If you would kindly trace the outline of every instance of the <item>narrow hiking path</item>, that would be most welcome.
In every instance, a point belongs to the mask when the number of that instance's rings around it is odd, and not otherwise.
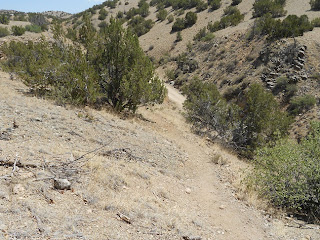
[[[184,198],[191,200],[199,216],[207,221],[210,226],[217,231],[213,239],[304,239],[320,239],[320,231],[309,230],[313,228],[320,229],[316,226],[312,226],[304,231],[295,231],[290,228],[296,224],[286,223],[272,218],[267,214],[262,211],[258,211],[254,206],[250,206],[247,202],[238,199],[243,197],[233,185],[239,185],[240,176],[249,166],[240,160],[234,155],[229,153],[218,145],[211,142],[190,132],[190,125],[186,123],[182,114],[185,97],[176,89],[170,85],[166,85],[168,92],[168,100],[167,107],[159,107],[151,111],[144,109],[141,113],[149,119],[156,123],[154,126],[155,131],[171,140],[187,153],[188,159],[183,168],[187,177],[186,184],[190,187],[191,193]],[[214,158],[220,158],[217,163],[213,163]]]
[[[54,102],[33,97],[27,94],[27,88],[18,80],[10,80],[9,74],[0,72],[0,161],[19,159],[23,163],[33,164],[34,168],[19,167],[9,179],[0,178],[0,238],[7,239],[133,239],[144,240],[157,239],[162,240],[187,239],[220,240],[295,239],[300,240],[309,235],[314,239],[319,239],[319,230],[285,227],[284,222],[271,218],[239,198],[232,183],[238,179],[239,169],[247,167],[244,163],[215,144],[193,134],[181,113],[181,108],[184,98],[177,90],[169,88],[169,101],[161,105],[138,110],[148,121],[136,118],[124,120],[109,113],[88,108],[81,109],[57,106]],[[72,183],[72,191],[56,191],[52,185],[52,177],[67,177]],[[10,165],[0,164],[0,177],[12,174],[12,169]],[[132,223],[128,224],[117,217],[119,212],[130,217]],[[212,163],[213,156],[221,156],[221,164]],[[83,154],[87,154],[80,162],[73,161]],[[102,149],[89,154],[93,149]]]
[[[186,97],[181,94],[178,90],[171,85],[169,84],[165,84],[166,87],[168,91],[168,97],[169,101],[170,101],[177,105],[180,110],[182,110],[184,101],[186,100]]]
[[[184,97],[175,89],[170,86],[168,89],[169,100],[174,102],[167,107],[160,106],[156,109],[149,110],[145,109],[140,111],[145,117],[155,123],[153,129],[160,134],[174,142],[179,148],[186,152],[188,159],[180,170],[184,172],[186,188],[190,193],[184,196],[178,201],[186,206],[192,214],[198,215],[212,233],[212,239],[253,239],[276,239],[272,234],[268,219],[252,207],[237,199],[235,191],[231,186],[231,181],[234,180],[231,172],[223,176],[222,172],[227,173],[231,164],[239,164],[235,157],[224,151],[217,145],[212,144],[190,132],[190,127],[185,121],[183,117],[180,113]],[[214,164],[212,160],[214,156],[220,156],[225,165]],[[200,227],[203,224],[199,223]]]

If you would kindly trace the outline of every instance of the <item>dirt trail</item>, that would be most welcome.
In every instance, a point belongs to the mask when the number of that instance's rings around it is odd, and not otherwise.
[[[186,99],[177,89],[167,85],[169,100],[171,102],[167,108],[160,107],[156,110],[141,110],[142,114],[156,123],[154,126],[154,130],[171,140],[187,153],[189,161],[186,162],[183,169],[187,178],[186,183],[190,188],[191,194],[183,197],[182,202],[190,201],[190,211],[196,210],[197,214],[210,226],[214,233],[213,239],[306,239],[320,239],[320,232],[312,230],[292,230],[286,225],[295,226],[273,218],[245,202],[239,200],[237,191],[232,184],[239,180],[239,176],[248,166],[243,162],[217,145],[197,136],[190,132],[190,127],[185,121],[181,114],[183,101]],[[219,163],[214,165],[212,161],[216,157],[220,157]],[[175,107],[176,105],[180,114],[177,114]],[[317,225],[310,228],[314,228],[318,229]],[[194,210],[191,206],[195,206]],[[314,238],[310,238],[311,234]]]
[[[231,183],[237,179],[237,170],[246,166],[234,156],[222,150],[219,146],[193,134],[181,114],[181,106],[183,98],[176,90],[169,88],[169,96],[175,103],[168,101],[162,105],[140,109],[139,112],[149,121],[137,119],[123,120],[106,112],[89,109],[65,108],[48,101],[29,96],[26,88],[19,80],[10,80],[9,75],[0,71],[0,171],[0,239],[134,239],[146,240],[153,239],[208,239],[215,240],[300,239],[307,235],[319,240],[319,230],[313,228],[307,229],[295,229],[284,226],[284,222],[268,217],[245,202],[239,200]],[[66,178],[72,182],[72,191],[58,191],[53,188],[53,177]],[[18,160],[23,164],[14,173],[8,161]],[[127,224],[118,217],[118,212],[130,218],[131,224]],[[211,159],[215,156],[221,156],[221,164],[214,164]],[[34,168],[22,166],[30,163]],[[75,160],[86,153],[85,157]]]
[[[168,91],[168,97],[170,101],[174,103],[178,106],[180,110],[182,110],[183,104],[186,98],[175,88],[169,84],[165,84],[166,87]]]
[[[239,164],[234,156],[220,149],[218,145],[211,144],[205,140],[190,133],[189,127],[182,116],[177,113],[174,106],[177,105],[179,110],[182,105],[182,98],[177,90],[172,88],[168,88],[169,98],[173,101],[172,108],[162,108],[160,107],[156,110],[141,110],[140,112],[149,119],[156,123],[154,126],[154,131],[171,140],[187,153],[188,159],[181,170],[185,172],[187,189],[189,187],[192,193],[185,195],[181,195],[180,204],[189,204],[184,207],[189,208],[190,213],[198,215],[205,224],[212,235],[212,239],[275,239],[272,235],[268,220],[260,212],[240,201],[236,199],[236,195],[234,190],[230,185],[230,181],[234,180],[231,172],[227,173],[231,163],[234,165]],[[216,165],[212,162],[212,158],[217,155],[220,156],[225,165]]]

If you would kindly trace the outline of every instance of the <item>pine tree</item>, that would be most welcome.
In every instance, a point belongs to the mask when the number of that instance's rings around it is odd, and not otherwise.
[[[153,66],[149,58],[144,53],[139,44],[138,37],[129,30],[123,28],[118,20],[111,19],[110,24],[107,28],[100,43],[99,49],[105,49],[98,58],[97,63],[99,64],[101,80],[100,84],[111,105],[115,108],[120,111],[127,109],[134,111],[136,110],[138,105],[150,102],[162,102],[164,97],[164,87],[159,78],[155,76]]]

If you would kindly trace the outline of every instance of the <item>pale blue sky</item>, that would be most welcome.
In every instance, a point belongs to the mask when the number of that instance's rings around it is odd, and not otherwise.
[[[104,2],[104,0],[0,0],[0,9],[10,10],[14,10],[28,12],[37,12],[48,11],[52,10],[63,11],[71,13],[77,13],[87,9],[97,4]]]

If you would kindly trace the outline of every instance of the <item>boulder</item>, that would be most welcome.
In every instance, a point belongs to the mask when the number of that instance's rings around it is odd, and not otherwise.
[[[58,178],[54,179],[54,188],[58,190],[70,190],[71,188],[71,183],[66,179],[56,179]]]

